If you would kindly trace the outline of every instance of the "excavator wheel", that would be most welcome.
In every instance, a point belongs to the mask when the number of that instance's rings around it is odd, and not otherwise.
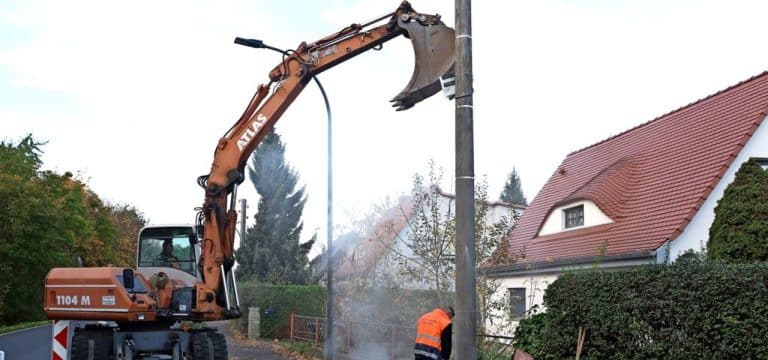
[[[192,334],[191,339],[192,356],[191,360],[214,360],[214,348],[212,339],[207,336],[205,332],[197,332]]]
[[[212,331],[208,331],[207,335],[210,339],[213,346],[214,352],[214,360],[228,360],[228,350],[225,336],[220,333]]]
[[[213,330],[205,330],[207,331],[193,333],[191,336],[191,344],[192,356],[191,360],[228,360],[228,352],[225,335],[224,335]]]
[[[90,360],[109,359],[109,352],[110,342],[104,337],[88,332],[84,332],[73,336],[71,346],[71,360]]]

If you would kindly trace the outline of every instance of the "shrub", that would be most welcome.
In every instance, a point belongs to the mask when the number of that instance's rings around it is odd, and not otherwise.
[[[536,359],[561,359],[574,357],[579,327],[583,327],[587,333],[581,358],[590,359],[644,359],[649,358],[688,359],[759,358],[768,354],[768,294],[768,265],[731,265],[720,262],[706,262],[692,256],[671,265],[651,265],[624,271],[580,272],[565,274],[548,287],[544,297],[547,313],[543,318],[544,325],[532,326],[540,320],[535,318],[523,323],[522,339],[528,343],[521,348],[536,354]]]
[[[542,349],[547,323],[547,313],[537,313],[528,318],[520,320],[514,334],[514,347],[524,350],[535,358],[541,358],[544,354]]]
[[[479,338],[477,346],[478,346],[477,356],[478,360],[482,360],[513,359],[515,353],[515,349],[512,344],[502,339],[484,338]]]
[[[244,283],[239,285],[239,292],[241,299],[241,307],[246,310],[252,307],[258,307],[260,311],[261,336],[265,338],[285,338],[289,336],[290,317],[291,313],[308,316],[324,316],[325,298],[325,288],[314,285],[262,285],[251,283]],[[237,323],[241,330],[245,331],[247,327],[247,312]]]
[[[744,262],[748,263],[768,260],[768,174],[755,159],[751,159],[741,165],[733,181],[726,189],[715,210],[715,218],[710,229],[710,240],[708,244],[708,255],[714,259],[722,259],[729,262]]]

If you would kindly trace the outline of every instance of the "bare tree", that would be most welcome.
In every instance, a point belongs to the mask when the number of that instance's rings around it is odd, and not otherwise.
[[[386,252],[377,258],[376,267],[367,267],[376,274],[367,274],[365,285],[409,287],[437,291],[440,302],[448,302],[452,297],[455,275],[455,228],[454,197],[441,191],[438,185],[442,182],[443,170],[430,161],[427,177],[415,174],[410,198],[401,198],[397,203],[380,206],[359,231],[368,234],[368,241],[373,241],[386,248]],[[483,270],[487,265],[509,264],[515,261],[515,256],[509,253],[507,239],[518,215],[513,208],[502,214],[493,213],[492,204],[488,201],[487,182],[483,180],[477,184],[475,203],[475,223],[478,296],[481,314],[479,319],[482,332],[487,321],[501,323],[504,319],[500,319],[510,305],[508,300],[491,297],[501,286],[500,281],[489,278]],[[370,281],[378,278],[378,284]]]

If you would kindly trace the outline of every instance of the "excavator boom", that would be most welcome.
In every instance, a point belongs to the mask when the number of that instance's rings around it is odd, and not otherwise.
[[[285,52],[283,61],[269,73],[269,83],[260,86],[244,113],[227,134],[219,140],[210,173],[200,178],[199,182],[206,190],[206,197],[202,210],[204,222],[203,233],[203,255],[205,287],[201,287],[197,293],[198,299],[212,298],[221,286],[234,262],[234,240],[236,217],[234,195],[237,187],[244,179],[244,170],[248,158],[264,137],[314,76],[368,50],[380,48],[383,43],[402,35],[410,39],[414,49],[415,60],[414,73],[405,88],[390,101],[398,111],[407,109],[441,90],[441,78],[452,76],[454,60],[454,31],[442,22],[439,15],[422,14],[415,11],[405,0],[394,13],[362,25],[354,24],[312,43],[302,43],[294,50]],[[266,47],[261,41],[237,38],[236,43],[256,47]],[[216,303],[199,309],[207,313],[222,310]]]

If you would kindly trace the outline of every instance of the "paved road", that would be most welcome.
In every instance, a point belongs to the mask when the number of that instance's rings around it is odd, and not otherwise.
[[[11,333],[0,335],[0,350],[4,351],[5,355],[5,360],[47,360],[51,358],[51,345],[52,327],[49,325],[35,328],[27,329]]]
[[[0,350],[5,352],[5,360],[49,360],[51,357],[51,343],[52,327],[49,325],[36,328],[28,329],[2,335],[0,335]],[[214,323],[213,325],[219,327],[222,332],[227,336],[230,360],[258,359],[267,360],[282,360],[287,358],[283,355],[278,353],[268,347],[258,343],[236,338],[228,330],[228,326],[223,323]]]
[[[260,342],[236,339],[229,337],[228,340],[228,344],[229,360],[248,360],[252,359],[267,360],[285,360],[289,358],[275,351],[268,346],[266,341]]]
[[[248,359],[271,360],[285,360],[289,358],[273,349],[269,345],[269,341],[259,341],[249,340],[233,333],[230,326],[225,320],[221,322],[213,322],[209,324],[217,328],[227,337],[229,360],[244,360]]]

